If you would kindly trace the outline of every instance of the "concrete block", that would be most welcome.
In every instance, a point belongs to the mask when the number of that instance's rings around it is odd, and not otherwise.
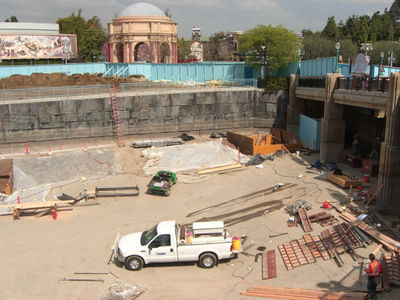
[[[170,102],[172,106],[183,106],[181,105],[187,106],[191,106],[195,104],[195,94],[191,93],[179,93],[175,94],[171,94],[171,100]]]
[[[0,144],[6,143],[5,132],[6,131],[1,130],[0,133]]]
[[[92,99],[87,99],[86,102],[87,107],[86,110],[88,112],[101,112],[105,110],[105,103],[106,99],[104,98],[90,98]],[[118,105],[120,105],[120,102],[122,106],[124,101],[119,101]],[[110,101],[109,99],[108,97],[108,101]]]
[[[101,111],[102,112],[90,112],[86,113],[86,121],[90,122],[95,121],[103,121],[108,119],[109,117],[109,113]]]
[[[203,117],[195,117],[193,121],[194,125],[194,130],[212,130],[215,128],[214,123],[214,117],[211,115]]]
[[[90,131],[88,126],[82,126],[80,127],[76,125],[78,124],[74,124],[75,127],[73,128],[66,128],[64,132],[65,132],[65,137],[66,139],[77,138],[83,138],[90,137]]]
[[[274,120],[265,119],[255,118],[254,119],[254,127],[257,128],[272,128],[274,123]]]
[[[209,116],[213,114],[214,109],[214,105],[210,104],[196,104],[195,109],[194,116],[198,117],[201,116]]]
[[[121,111],[119,112],[120,120],[126,120],[130,119],[130,115],[131,115],[130,111]],[[107,112],[104,116],[104,119],[113,119],[113,116],[108,113]]]
[[[179,120],[176,118],[172,119],[166,118],[164,118],[164,132],[175,132],[179,131]]]
[[[30,132],[33,130],[23,130],[13,131],[9,130],[11,131],[5,131],[4,133],[5,139],[5,143],[12,143],[25,142],[29,141]]]
[[[14,131],[23,130],[31,130],[37,128],[38,128],[38,121],[37,117],[33,116],[19,115],[14,115],[14,114],[10,116],[9,122],[9,126],[10,130]]]
[[[144,96],[137,96],[133,104],[133,109],[138,109],[152,107],[156,107],[157,105],[157,95],[146,95]]]
[[[233,103],[237,102],[237,98],[240,93],[241,92],[233,91],[225,91],[223,92],[217,92],[212,94],[214,94],[216,99],[215,102],[216,103]]]
[[[161,119],[165,117],[166,115],[166,108],[164,107],[152,107],[150,110],[149,115],[150,113],[150,119]]]
[[[9,116],[2,116],[0,119],[0,132],[8,131],[9,129],[10,122],[9,121]]]
[[[162,95],[158,95],[157,100],[157,106],[160,107],[169,107],[171,104],[171,96],[173,95],[167,94],[160,94]]]
[[[66,125],[67,130],[68,129],[84,129],[86,130],[90,128],[89,123],[90,122],[83,121],[81,122],[69,122],[67,127]]]
[[[49,102],[42,102],[30,103],[30,114],[33,115],[50,115],[61,114],[61,110],[60,103],[62,101],[53,101]]]
[[[130,115],[130,119],[146,120],[150,118],[150,109],[147,108],[147,109],[136,110],[131,112]]]
[[[60,101],[60,113],[63,114],[74,114],[78,113],[78,109],[82,106],[82,99],[67,99],[69,100]],[[83,109],[84,112],[86,112],[86,109]]]
[[[197,105],[208,104],[212,104],[216,103],[216,93],[213,93],[208,92],[204,93],[198,93],[194,94],[195,104]]]
[[[0,116],[8,116],[9,114],[9,105],[3,105],[5,104],[1,105],[0,106]]]
[[[179,117],[193,117],[194,115],[194,107],[190,105],[182,105],[180,106],[179,107]]]
[[[90,128],[90,136],[93,137],[103,137],[112,135],[112,130],[104,126],[104,123],[96,122],[95,123],[91,123]]]
[[[175,117],[173,118],[179,117],[180,112],[180,108],[179,107],[181,106],[166,106],[165,108],[166,110],[165,115],[169,117]]]
[[[30,114],[30,104],[28,103],[16,103],[14,104],[10,104],[9,107],[9,114],[12,116],[29,116]]]
[[[39,128],[42,129],[61,128],[65,127],[65,115],[56,115],[58,116],[52,115],[39,115],[38,119],[39,121]]]

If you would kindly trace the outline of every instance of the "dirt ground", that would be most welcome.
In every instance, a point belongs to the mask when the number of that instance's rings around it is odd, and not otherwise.
[[[59,211],[57,221],[48,215],[40,218],[25,216],[14,222],[11,216],[0,216],[0,235],[2,239],[0,250],[0,299],[99,299],[116,280],[140,286],[146,290],[138,299],[144,300],[171,299],[257,299],[239,295],[248,288],[257,285],[306,288],[340,291],[365,290],[366,284],[365,276],[360,276],[360,266],[347,254],[341,255],[345,263],[341,269],[332,260],[324,261],[320,259],[315,263],[287,271],[277,249],[280,244],[301,237],[304,233],[301,227],[288,228],[286,222],[289,216],[284,212],[284,206],[301,198],[313,205],[310,214],[321,211],[321,205],[326,199],[337,204],[346,200],[347,192],[318,177],[318,172],[307,168],[309,163],[315,160],[318,156],[286,157],[264,162],[261,170],[252,165],[240,171],[211,175],[205,180],[188,184],[180,182],[173,186],[171,195],[167,197],[146,194],[146,186],[151,178],[143,176],[141,169],[145,162],[140,150],[127,147],[121,149],[108,145],[107,149],[114,149],[118,160],[123,164],[122,173],[95,180],[88,180],[53,189],[48,197],[63,193],[74,195],[85,189],[91,190],[97,187],[139,185],[141,194],[137,197],[125,198],[101,198],[97,200],[98,205],[75,207],[71,210]],[[161,220],[176,220],[180,222],[190,222],[203,219],[223,220],[233,236],[248,236],[242,246],[248,255],[239,254],[238,258],[223,262],[213,269],[201,269],[192,263],[148,266],[137,272],[132,272],[108,262],[111,252],[111,246],[118,232],[122,235],[147,229]],[[268,249],[276,249],[277,279],[261,280],[261,261],[255,262],[258,246],[264,246]],[[239,196],[274,186],[282,182],[284,188],[268,195],[243,201],[228,201]],[[63,278],[81,278],[104,279],[104,283],[98,282],[74,282],[62,281]],[[358,249],[357,253],[365,260],[376,244]],[[378,299],[393,299],[399,297],[399,292],[395,290],[388,294],[381,294]],[[75,275],[74,272],[105,272],[107,275]],[[325,229],[319,225],[314,225],[313,235]],[[287,232],[287,234],[272,238],[268,235]],[[339,166],[350,173],[346,165]],[[372,178],[372,185],[376,185],[376,179]]]
[[[13,75],[6,78],[0,79],[0,89],[13,89],[32,88],[43,87],[66,86],[91,85],[102,84],[115,84],[116,88],[121,83],[129,83],[147,81],[143,76],[138,78],[134,77],[128,78],[109,76],[103,77],[101,73],[100,75],[86,73],[84,74],[74,74],[69,76],[64,73],[54,73],[50,74],[40,73],[34,73],[30,76],[18,75]]]

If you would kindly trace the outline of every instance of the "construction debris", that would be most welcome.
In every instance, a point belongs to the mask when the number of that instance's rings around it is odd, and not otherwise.
[[[95,197],[125,197],[138,196],[139,194],[139,188],[136,184],[136,186],[124,187],[114,187],[100,188],[96,187],[95,190]],[[120,191],[125,191],[121,194]]]
[[[355,248],[363,247],[363,243],[355,233],[352,227],[348,223],[343,223],[322,232],[320,237],[319,235],[313,237],[309,234],[305,234],[303,238],[284,243],[278,247],[287,270],[291,270],[302,265],[315,262],[317,258],[322,258],[325,260],[333,258],[338,261],[339,266],[343,264],[339,255],[349,251],[354,251]]]
[[[337,218],[330,214],[325,212],[321,212],[309,216],[309,219],[311,223],[317,223],[324,227],[325,226],[331,225],[335,224],[339,222]]]
[[[117,281],[109,287],[108,294],[109,295],[103,296],[102,295],[101,300],[131,300],[136,298],[145,291],[145,290],[137,286]]]
[[[368,293],[360,292],[337,292],[318,290],[291,288],[272,287],[264,286],[257,286],[248,288],[246,292],[242,292],[241,295],[250,296],[260,297],[264,298],[287,299],[295,300],[314,299],[319,299],[340,300],[344,299],[349,300],[355,300],[366,299]]]
[[[303,200],[298,200],[298,201],[292,204],[287,205],[285,209],[286,212],[293,216],[297,214],[299,208],[303,208],[306,210],[312,209],[311,208],[311,206],[307,201]]]
[[[161,147],[177,145],[183,144],[184,142],[182,138],[171,138],[167,139],[159,139],[149,140],[137,141],[133,141],[131,146],[134,148],[138,148],[157,147]]]

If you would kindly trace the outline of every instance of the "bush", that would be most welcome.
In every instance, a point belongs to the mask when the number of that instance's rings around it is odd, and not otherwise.
[[[269,77],[268,79],[267,77],[267,82],[266,86],[265,91],[288,91],[288,81],[286,77]]]

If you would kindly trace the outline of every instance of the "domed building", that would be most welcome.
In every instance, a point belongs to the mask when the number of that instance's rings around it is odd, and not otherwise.
[[[172,22],[171,18],[167,17],[163,11],[154,5],[147,3],[137,3],[129,6],[122,10],[113,22],[108,24],[110,52],[110,62],[119,63],[131,63],[141,61],[156,63],[177,63],[177,23]]]

